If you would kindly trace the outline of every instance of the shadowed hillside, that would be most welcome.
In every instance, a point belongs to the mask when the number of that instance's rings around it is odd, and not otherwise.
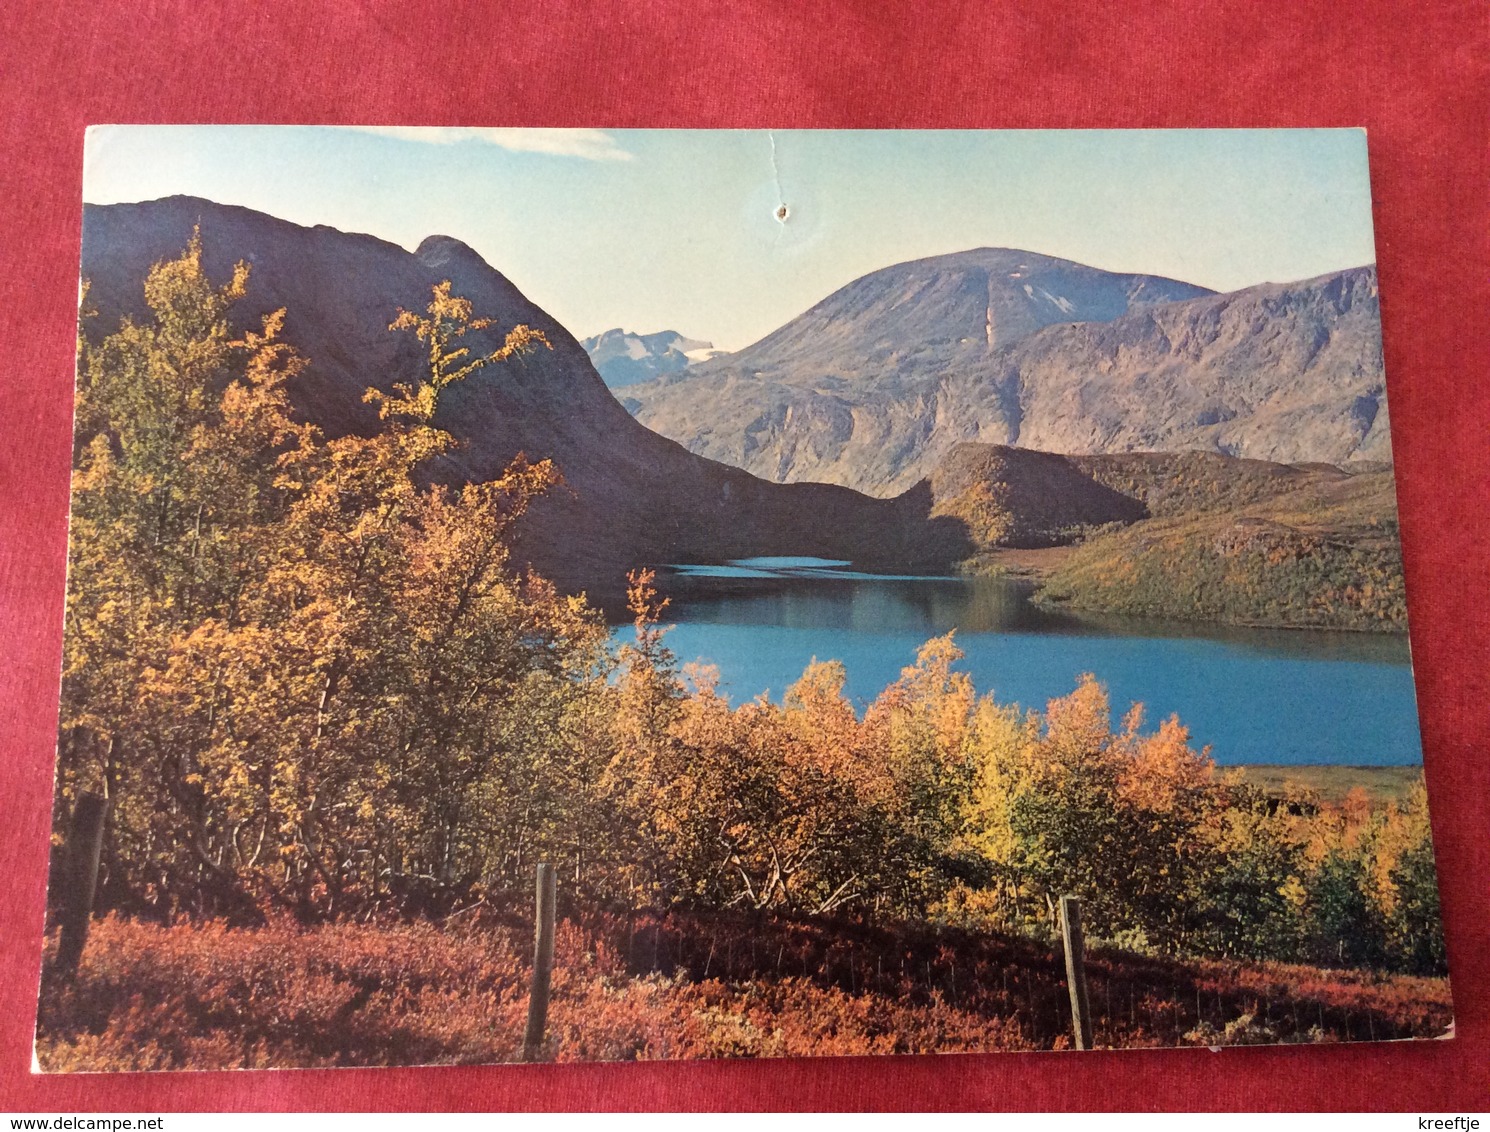
[[[533,509],[519,550],[544,572],[569,585],[616,585],[623,570],[641,563],[720,560],[759,554],[794,554],[849,558],[866,565],[919,570],[941,568],[967,551],[956,521],[928,522],[929,494],[924,491],[886,502],[830,485],[775,485],[691,453],[640,425],[614,400],[575,338],[465,244],[445,236],[429,236],[414,254],[370,236],[295,225],[249,210],[189,197],[85,208],[82,271],[90,281],[91,333],[105,333],[144,308],[141,283],[152,264],[178,254],[199,225],[208,274],[222,280],[240,259],[252,267],[247,296],[237,311],[244,321],[286,307],[285,337],[312,360],[291,391],[298,409],[332,435],[373,430],[376,419],[362,392],[410,380],[426,361],[418,340],[386,329],[401,307],[422,311],[433,284],[447,278],[496,327],[475,337],[478,349],[499,346],[501,331],[521,322],[540,329],[552,345],[477,374],[448,393],[436,422],[463,442],[433,473],[450,482],[492,479],[519,453],[556,460],[567,482]]]

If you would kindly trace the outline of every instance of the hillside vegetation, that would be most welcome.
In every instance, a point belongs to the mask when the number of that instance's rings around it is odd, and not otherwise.
[[[1044,581],[1040,599],[1078,609],[1249,624],[1406,632],[1406,601],[1392,471],[1371,470],[1350,474],[1329,466],[1285,467],[1197,454],[1175,456],[1078,458],[1096,479],[1145,501],[1154,517],[1121,529],[1102,530],[1081,542]]]
[[[1064,547],[1033,565],[1041,584],[1038,600],[1084,610],[1169,618],[1280,626],[1405,632],[1406,614],[1393,473],[1390,466],[1364,464],[1350,471],[1328,464],[1290,465],[1197,452],[1063,456],[995,445],[963,444],[953,449],[931,477],[932,515],[961,522],[976,550],[961,564],[964,572],[1027,572],[1034,562],[1009,551]]]
[[[1422,767],[1413,765],[1371,766],[1316,765],[1272,765],[1252,764],[1238,768],[1243,780],[1274,797],[1292,800],[1311,793],[1328,803],[1341,804],[1354,790],[1377,806],[1390,800],[1400,806],[1407,805],[1413,791],[1422,780]]]
[[[1144,501],[1137,493],[1106,484],[1074,460],[1059,455],[1000,446],[967,444],[958,446],[930,477],[934,516],[951,516],[965,524],[969,540],[980,550],[998,547],[1036,548],[1068,544],[1094,526],[1133,523],[1149,514]]]
[[[545,1059],[558,1061],[986,1052],[1070,1048],[1069,1000],[1059,952],[1039,942],[993,933],[906,924],[875,926],[845,920],[643,913],[569,915],[559,921]],[[257,929],[227,929],[221,922],[165,927],[110,917],[99,924],[76,985],[46,988],[35,1050],[44,1072],[491,1063],[520,1059],[527,1011],[532,925],[518,917],[494,917],[478,908],[441,926],[426,922],[303,927],[281,920]],[[1453,1016],[1447,980],[1257,963],[1179,962],[1098,948],[1088,958],[1089,994],[1098,1048],[1377,1040],[1441,1036]]]

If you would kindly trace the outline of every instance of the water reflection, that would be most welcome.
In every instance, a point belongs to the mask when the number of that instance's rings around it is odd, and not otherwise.
[[[671,566],[658,581],[663,594],[672,597],[672,616],[691,623],[742,624],[840,631],[884,631],[918,633],[931,637],[955,630],[962,634],[1002,633],[1210,640],[1269,655],[1407,665],[1410,661],[1406,635],[1338,631],[1255,628],[1212,623],[1072,612],[1031,602],[1034,585],[1022,579],[884,576],[848,571],[845,563],[809,558],[744,559],[721,566]]]
[[[798,559],[772,559],[666,570],[658,579],[660,591],[671,598],[669,644],[682,661],[701,660],[719,667],[724,688],[737,703],[765,692],[777,699],[812,658],[843,660],[848,672],[848,695],[862,706],[895,679],[923,641],[955,629],[968,671],[981,691],[993,691],[999,700],[1037,707],[1071,689],[1078,673],[1092,671],[1108,685],[1116,711],[1142,701],[1152,722],[1175,712],[1190,728],[1197,744],[1212,744],[1218,762],[1394,764],[1421,762],[1413,685],[1405,637],[1354,633],[1253,629],[1207,624],[1067,613],[1034,605],[1028,582],[995,578],[892,578],[858,574],[844,564]]]

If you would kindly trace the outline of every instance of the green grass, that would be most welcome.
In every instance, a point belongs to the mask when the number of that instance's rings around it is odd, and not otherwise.
[[[1173,467],[1155,460],[1126,469],[1129,480],[1119,480],[1110,468],[1103,475],[1132,492],[1149,496],[1153,517],[1117,529],[1105,528],[1085,540],[1047,578],[1039,599],[1075,609],[1258,625],[1400,632],[1406,630],[1406,609],[1392,472],[1373,471],[1352,475],[1333,468],[1288,468],[1237,460],[1235,482],[1226,481],[1225,466],[1208,462],[1196,473],[1185,474],[1183,461]]]
[[[1423,771],[1421,766],[1360,766],[1316,765],[1298,766],[1257,764],[1239,767],[1246,781],[1270,794],[1282,794],[1286,785],[1291,784],[1313,791],[1324,801],[1339,803],[1355,786],[1364,789],[1373,802],[1379,804],[1389,801],[1404,802],[1415,785],[1422,781]]]

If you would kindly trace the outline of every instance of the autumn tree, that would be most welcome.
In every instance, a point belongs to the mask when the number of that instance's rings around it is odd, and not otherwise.
[[[220,846],[214,847],[202,772],[200,729],[174,712],[160,685],[179,664],[183,642],[205,623],[240,623],[255,616],[256,589],[273,554],[289,498],[278,482],[277,453],[306,434],[290,420],[285,385],[305,364],[278,339],[283,312],[266,317],[261,332],[235,336],[226,315],[246,289],[248,270],[240,263],[228,283],[214,287],[201,268],[201,238],[195,234],[181,258],[154,266],[143,286],[147,316],[96,342],[80,337],[67,627],[64,650],[58,805],[65,807],[81,788],[102,790],[113,802],[106,886],[118,896],[133,882],[144,891],[226,873]]]
[[[1440,908],[1440,900],[1426,790],[1421,782],[1414,787],[1401,814],[1402,828],[1397,850],[1389,872],[1395,899],[1386,913],[1388,953],[1394,968],[1426,975],[1447,974],[1447,958]]]
[[[1142,707],[1134,705],[1114,731],[1106,689],[1091,676],[1083,676],[1072,694],[1050,701],[1044,713],[1023,714],[983,700],[973,717],[971,745],[976,770],[966,809],[966,841],[990,866],[986,889],[958,894],[959,906],[1010,926],[1053,930],[1054,909],[1061,895],[1081,895],[1092,931],[1146,947],[1179,950],[1194,930],[1197,912],[1193,896],[1212,860],[1210,831],[1221,803],[1209,757],[1190,748],[1188,733],[1176,719],[1167,720],[1155,733],[1142,733]]]
[[[363,898],[416,879],[427,886],[486,876],[513,861],[512,846],[559,821],[563,789],[534,790],[537,778],[563,779],[563,730],[540,726],[591,680],[602,661],[603,628],[585,605],[511,569],[507,549],[512,526],[558,475],[550,463],[519,460],[494,481],[454,488],[421,486],[420,465],[456,442],[432,423],[444,388],[545,341],[522,326],[485,353],[467,335],[489,327],[443,282],[423,315],[400,311],[390,330],[414,332],[430,349],[425,375],[385,393],[369,390],[384,426],[372,435],[327,439],[291,415],[287,387],[306,363],[278,339],[284,312],[267,317],[261,331],[236,336],[228,315],[249,284],[245,266],[223,287],[207,281],[196,236],[181,257],[154,267],[144,289],[149,317],[80,348],[78,451],[61,758],[61,805],[82,786],[101,786],[115,801],[112,882],[157,903],[274,900],[333,911],[350,888]]]
[[[976,863],[958,855],[966,798],[976,772],[967,741],[976,698],[969,676],[953,668],[963,655],[949,635],[929,641],[919,650],[916,661],[866,709],[861,740],[864,750],[855,768],[868,798],[886,815],[887,857],[884,870],[889,906],[905,912],[919,912],[936,900],[953,877],[965,872]]]
[[[251,280],[246,265],[214,284],[195,235],[180,256],[149,271],[142,317],[81,334],[57,808],[58,827],[80,790],[102,790],[114,802],[106,846],[106,899],[136,909],[250,917],[276,906],[310,917],[386,906],[433,909],[483,893],[497,904],[526,889],[536,859],[559,864],[569,893],[590,903],[957,921],[1048,935],[1059,896],[1081,895],[1093,938],[1151,951],[1442,971],[1444,956],[1425,797],[1378,805],[1359,792],[1334,805],[1302,792],[1266,793],[1218,771],[1175,717],[1148,731],[1136,704],[1114,725],[1108,691],[1092,676],[1033,712],[976,693],[952,636],[933,639],[861,715],[846,697],[843,665],[813,661],[781,699],[732,704],[709,671],[681,665],[666,644],[666,602],[648,569],[629,574],[630,640],[617,645],[583,597],[565,596],[512,561],[513,531],[560,471],[520,455],[490,482],[438,485],[430,464],[459,443],[436,422],[449,388],[548,343],[526,326],[502,333],[443,281],[422,312],[398,311],[389,332],[413,334],[426,350],[419,373],[366,391],[378,422],[368,433],[329,438],[294,415],[290,393],[308,362],[282,341],[283,310],[240,332],[231,319]]]
[[[1236,779],[1223,783],[1224,801],[1209,829],[1208,869],[1193,876],[1191,885],[1194,928],[1187,942],[1192,953],[1229,958],[1257,958],[1300,959],[1303,953],[1309,896],[1306,884],[1311,868],[1304,844],[1312,817],[1303,809],[1313,804],[1290,794],[1276,796]]]

